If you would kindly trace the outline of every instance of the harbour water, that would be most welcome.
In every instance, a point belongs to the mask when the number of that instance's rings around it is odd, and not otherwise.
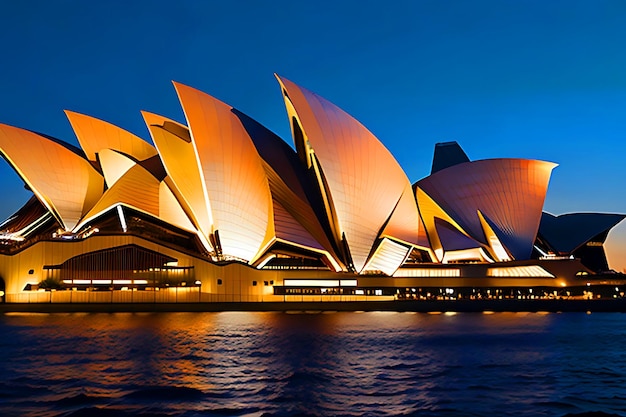
[[[15,416],[441,416],[561,416],[588,413],[626,415],[626,315],[621,313],[462,313],[456,314],[331,312],[251,313],[226,312],[222,313],[123,313],[7,314],[0,316],[0,415]]]

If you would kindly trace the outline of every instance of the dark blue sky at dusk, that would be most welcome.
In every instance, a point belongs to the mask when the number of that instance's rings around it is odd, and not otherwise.
[[[559,164],[552,176],[544,209],[555,214],[579,211],[626,212],[626,1],[333,1],[298,2],[292,1],[152,1],[125,2],[31,1],[5,3],[0,18],[2,57],[0,68],[0,122],[37,131],[77,145],[76,139],[62,110],[69,109],[106,120],[150,140],[139,110],[146,110],[184,121],[171,79],[204,91],[244,112],[292,144],[288,121],[274,72],[312,90],[341,107],[369,128],[397,158],[412,183],[429,174],[435,142],[457,140],[471,159],[513,157],[548,160]],[[4,219],[30,198],[18,177],[4,161],[0,165],[0,184],[4,194],[0,215]],[[609,236],[611,267],[622,270],[626,265],[626,226],[620,225]]]

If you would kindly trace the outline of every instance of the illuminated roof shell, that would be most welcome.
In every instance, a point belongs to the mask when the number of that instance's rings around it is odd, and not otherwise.
[[[143,116],[165,168],[169,179],[181,205],[187,213],[201,235],[201,239],[209,251],[215,250],[209,242],[212,231],[213,222],[209,202],[204,187],[202,175],[198,167],[196,156],[189,132],[187,127],[172,120],[149,112],[142,112]]]
[[[204,192],[212,217],[212,235],[225,256],[252,262],[261,256],[274,237],[272,217],[272,199],[266,175],[261,160],[251,139],[240,121],[235,115],[232,107],[200,91],[178,83],[174,83],[189,126],[195,157],[196,166],[200,171],[204,189],[196,192]]]
[[[136,164],[126,171],[104,194],[94,207],[86,215],[76,229],[121,204],[145,213],[181,229],[194,232],[195,228],[188,218],[167,184],[158,180],[148,171],[140,165]],[[126,159],[131,163],[130,159],[123,155],[117,154],[120,159]],[[102,161],[111,161],[119,163],[115,158],[107,158]],[[103,164],[103,169],[107,171],[107,165]],[[109,150],[108,152],[117,153]]]
[[[432,259],[445,261],[528,259],[535,238],[551,170],[557,165],[548,162],[516,159],[499,159],[471,162],[456,143],[440,144],[433,163],[433,174],[415,185],[415,195],[405,174],[391,154],[371,132],[344,111],[319,96],[279,77],[297,152],[264,127],[228,105],[193,88],[174,83],[189,127],[160,116],[143,113],[157,148],[134,135],[104,121],[73,112],[66,112],[85,153],[43,135],[0,124],[0,150],[49,213],[38,217],[34,223],[55,227],[52,216],[67,230],[77,232],[84,225],[112,208],[126,206],[179,228],[197,233],[206,249],[219,260],[235,259],[259,267],[273,256],[318,256],[334,269],[391,274],[410,256],[421,261],[424,254],[411,254],[414,247],[428,250]]]
[[[304,166],[293,149],[279,137],[246,115],[234,110],[234,112],[241,121],[254,143],[259,154],[263,160],[263,164],[268,180],[274,203],[274,220],[277,239],[289,244],[299,246],[323,253],[335,270],[345,269],[335,251],[320,218],[319,210],[314,209],[320,203],[313,200],[313,186]]]
[[[72,230],[80,220],[94,205],[101,196],[104,190],[104,179],[88,161],[60,141],[53,140],[30,131],[6,125],[0,123],[0,151],[41,202],[55,217],[67,231]]]
[[[102,149],[110,149],[130,156],[138,161],[143,161],[158,154],[156,150],[152,145],[131,133],[114,125],[99,119],[86,115],[66,110],[65,113],[69,120],[81,146],[90,161],[97,161],[96,155]]]
[[[327,195],[327,211],[335,230],[335,240],[346,240],[355,271],[360,272],[366,264],[383,228],[388,222],[396,206],[410,185],[406,175],[391,154],[374,135],[350,115],[323,98],[283,78],[277,76],[282,89],[293,132],[302,131],[302,138],[295,134],[296,147],[308,166],[315,166],[318,161],[322,172],[318,173],[319,182]],[[400,240],[417,245],[419,220],[416,207],[407,208],[403,202],[402,216],[392,221],[394,233],[401,233]]]
[[[533,244],[537,234],[546,192],[551,172],[556,164],[543,161],[519,159],[490,159],[458,164],[439,171],[419,181],[416,186],[436,202],[438,206],[458,224],[460,230],[467,232],[469,236],[485,245],[489,245],[478,214],[479,210],[502,244],[515,260],[528,259],[531,255]]]
[[[109,149],[101,149],[99,152],[99,157],[100,165],[107,187],[110,188],[131,169],[136,166],[136,162],[124,155],[116,151]]]
[[[239,118],[253,141],[262,159],[272,196],[273,218],[276,241],[296,246],[319,253],[338,271],[342,269],[334,255],[329,241],[307,198],[299,169],[302,169],[295,153],[285,142],[257,122],[245,115],[233,109],[233,113]],[[174,186],[181,196],[180,199],[191,213],[207,213],[201,208],[204,204],[197,190],[201,188],[202,181],[199,172],[187,161],[192,160],[193,149],[188,128],[174,121],[151,113],[143,112],[144,117],[171,178],[175,178]],[[195,221],[197,227],[204,223]],[[192,218],[198,217],[192,214]]]

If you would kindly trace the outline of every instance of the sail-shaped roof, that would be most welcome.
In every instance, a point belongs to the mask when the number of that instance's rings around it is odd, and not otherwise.
[[[320,260],[335,270],[392,274],[409,256],[414,260],[426,259],[416,248],[428,250],[431,258],[440,262],[469,260],[500,261],[530,258],[552,169],[557,165],[548,162],[518,159],[495,159],[471,162],[455,141],[437,145],[431,175],[412,186],[404,172],[384,145],[352,116],[320,96],[278,76],[291,126],[296,151],[266,128],[230,106],[202,92],[174,82],[188,126],[148,112],[143,114],[156,147],[131,133],[96,118],[73,112],[66,112],[83,150],[31,131],[0,124],[0,151],[49,213],[36,221],[52,223],[52,215],[66,231],[81,232],[83,225],[116,207],[126,206],[198,235],[208,253],[218,260],[239,260],[260,268],[273,257],[295,256]],[[545,215],[544,239],[549,251],[570,252],[592,238],[595,247],[624,215],[572,215],[555,218]],[[566,236],[557,226],[573,232]]]
[[[142,114],[164,165],[165,169],[182,206],[188,214],[202,236],[208,250],[215,250],[209,242],[211,236],[213,222],[209,200],[204,185],[204,179],[198,165],[196,154],[188,128],[168,118],[144,111]]]
[[[490,159],[457,164],[437,172],[421,180],[416,184],[417,188],[427,194],[458,224],[460,229],[468,233],[472,238],[485,245],[489,245],[479,216],[478,210],[503,245],[514,259],[528,259],[532,252],[533,244],[537,234],[546,192],[551,172],[556,164],[543,161],[519,159]]]
[[[91,220],[111,210],[121,204],[152,216],[181,229],[194,232],[195,228],[189,219],[166,183],[154,177],[150,172],[140,165],[132,162],[127,156],[109,150],[104,154],[112,153],[117,154],[118,158],[107,157],[101,159],[103,170],[106,172],[112,170],[107,164],[122,165],[119,161],[125,159],[133,165],[112,184],[96,204],[86,215],[77,229]]]
[[[320,217],[319,202],[315,200],[315,194],[312,183],[303,165],[299,160],[295,151],[282,139],[254,120],[237,110],[232,111],[239,118],[250,136],[259,154],[263,160],[263,165],[267,175],[271,192],[274,200],[274,219],[277,238],[284,242],[323,252],[335,269],[345,269],[340,266],[341,262],[334,249],[326,229],[323,224],[324,219]],[[300,223],[298,227],[294,227],[294,222]]]
[[[83,150],[90,161],[97,161],[96,155],[102,149],[111,149],[125,154],[130,156],[138,161],[142,161],[157,155],[156,149],[151,145],[142,139],[133,134],[110,123],[90,116],[66,110],[65,112]]]
[[[391,154],[373,134],[351,116],[330,102],[282,77],[277,76],[282,89],[298,152],[306,164],[317,172],[319,184],[326,201],[326,210],[332,224],[335,240],[341,240],[349,250],[349,256],[355,270],[361,272],[374,250],[382,230],[389,221],[395,208],[410,184],[405,174]],[[401,230],[402,240],[417,245],[419,220],[416,207],[406,209],[404,201],[398,219],[393,219],[393,227],[395,231]]]
[[[38,198],[55,217],[66,231],[70,231],[93,206],[101,196],[104,190],[104,181],[102,175],[81,155],[62,142],[30,131],[6,125],[0,123],[0,151],[15,170]]]
[[[622,214],[606,213],[569,213],[556,216],[546,212],[542,214],[539,232],[559,253],[570,254],[596,236],[611,229],[624,219],[626,215]]]
[[[179,83],[174,83],[189,127],[195,158],[203,184],[205,196],[209,203],[213,222],[211,231],[214,240],[224,256],[233,257],[251,262],[260,257],[274,236],[272,217],[272,200],[268,182],[261,160],[247,132],[233,112],[232,107],[198,90]]]

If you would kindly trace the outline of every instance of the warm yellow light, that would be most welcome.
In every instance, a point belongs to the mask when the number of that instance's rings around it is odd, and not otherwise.
[[[540,266],[536,265],[530,265],[529,266],[499,267],[489,268],[487,272],[487,276],[498,277],[545,277],[554,278],[554,276]]]
[[[460,269],[452,268],[401,268],[396,271],[393,275],[395,277],[460,277]]]
[[[316,280],[284,279],[284,286],[296,286],[303,287],[307,286],[314,287],[338,287],[340,282],[339,280]]]

